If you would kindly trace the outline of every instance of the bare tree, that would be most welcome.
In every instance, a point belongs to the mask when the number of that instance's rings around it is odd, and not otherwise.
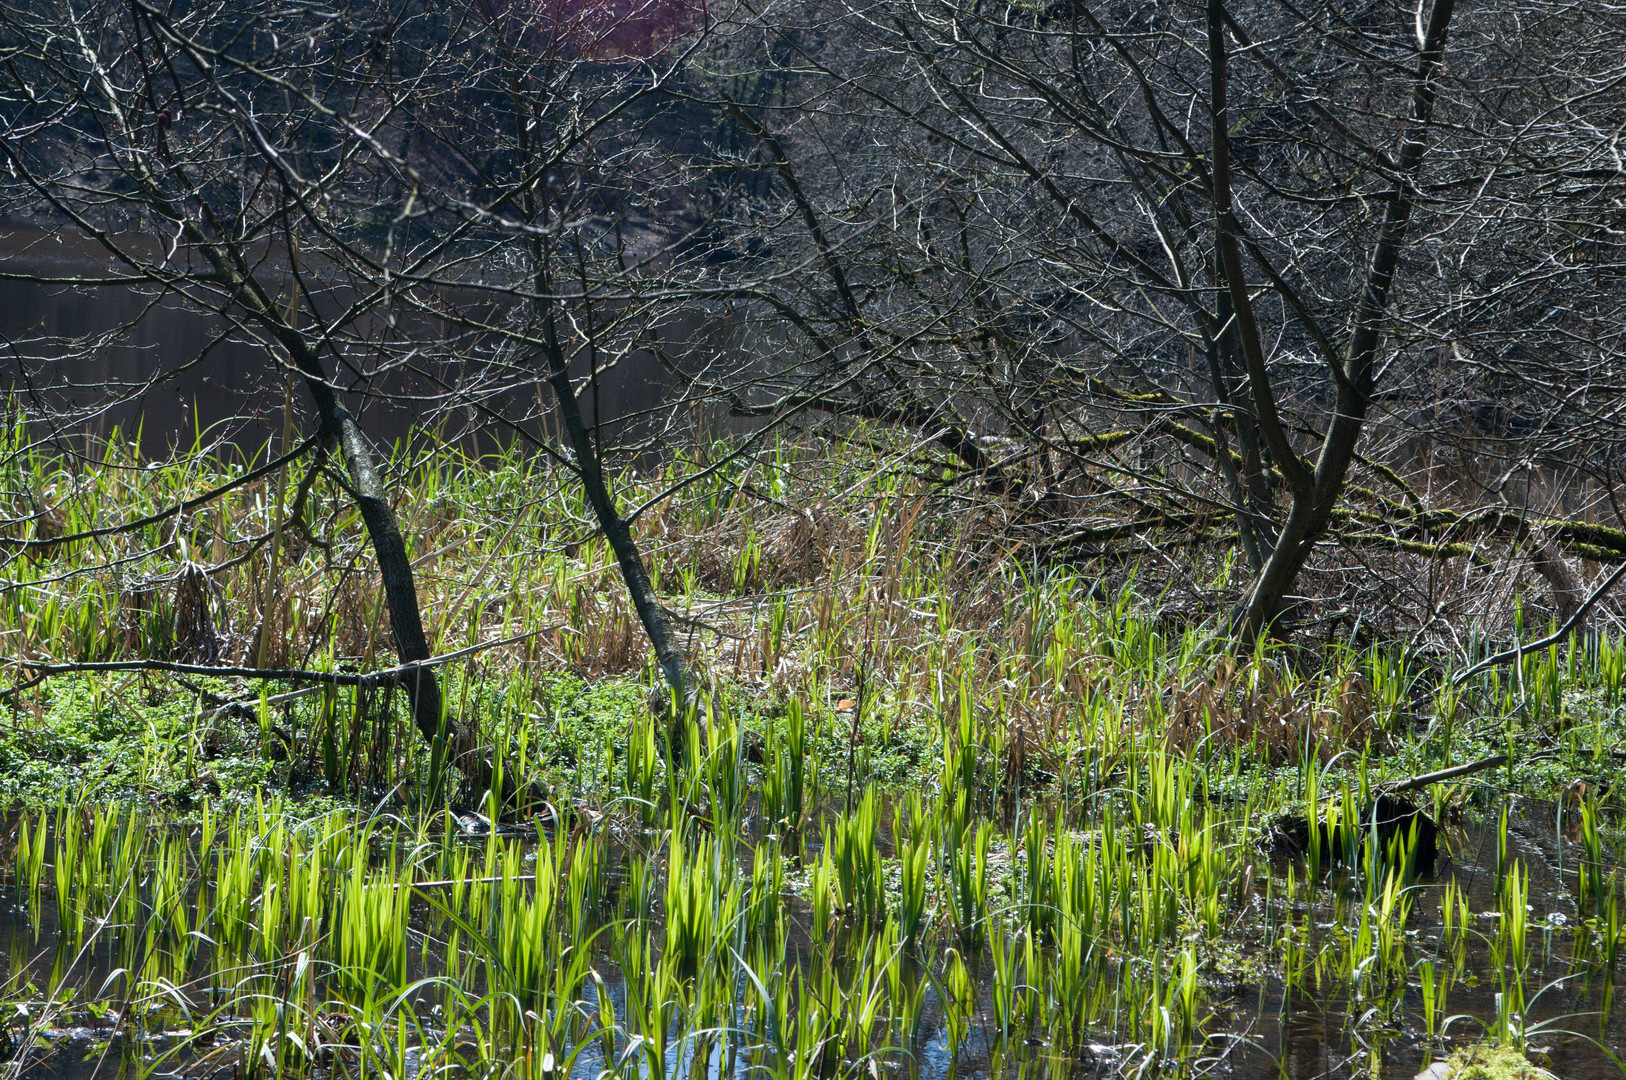
[[[6,61],[15,82],[4,120],[9,202],[92,240],[103,249],[115,273],[75,285],[137,288],[217,314],[233,333],[260,344],[303,383],[314,407],[318,441],[341,459],[375,552],[398,656],[407,665],[431,659],[406,546],[369,442],[344,402],[334,371],[353,366],[373,334],[367,322],[383,298],[367,289],[345,303],[310,282],[311,267],[321,276],[333,262],[329,251],[305,249],[304,192],[291,190],[273,160],[287,151],[332,171],[344,163],[344,148],[319,143],[309,120],[324,109],[289,83],[273,96],[263,80],[244,82],[242,71],[255,67],[268,78],[308,67],[328,43],[278,34],[278,20],[242,19],[233,5],[203,5],[175,19],[159,7],[66,3],[7,7],[3,15]],[[435,674],[416,667],[405,675],[416,725],[441,750],[450,729]]]
[[[1524,550],[1558,597],[1582,590],[1568,557],[1626,558],[1626,536],[1528,502],[1535,473],[1556,467],[1613,494],[1621,327],[1620,167],[1607,131],[1620,97],[1617,58],[1586,43],[1619,32],[1601,13],[1570,7],[1304,9],[1267,0],[1116,6],[808,3],[619,7],[354,1],[332,11],[238,3],[186,9],[60,0],[5,8],[7,208],[98,243],[118,268],[103,281],[215,314],[225,335],[261,346],[308,388],[319,443],[337,450],[374,541],[403,661],[428,658],[402,538],[346,390],[407,403],[425,422],[450,415],[549,453],[581,487],[676,700],[688,691],[684,660],[636,539],[637,508],[617,499],[615,467],[671,448],[679,410],[672,399],[620,418],[601,392],[634,364],[662,364],[685,408],[721,406],[759,437],[810,413],[911,430],[944,484],[970,483],[1009,527],[1053,554],[1133,556],[1136,543],[1234,545],[1252,578],[1231,617],[1243,641],[1294,622],[1305,571],[1325,548],[1447,561],[1489,536]],[[443,723],[432,678],[420,674],[414,699],[425,736]],[[1441,454],[1473,440],[1472,468],[1446,482]]]
[[[429,659],[406,549],[366,437],[344,402],[343,387],[406,404],[426,427],[445,415],[547,453],[575,479],[612,550],[674,703],[688,696],[686,666],[633,533],[635,509],[618,506],[613,470],[657,441],[672,411],[617,418],[599,390],[630,366],[682,354],[695,324],[682,316],[704,285],[707,215],[702,141],[683,147],[685,107],[667,86],[685,70],[701,10],[676,1],[638,6],[429,5],[358,0],[333,11],[271,5],[214,5],[177,13],[161,6],[64,2],[6,11],[9,57],[23,93],[8,114],[9,207],[101,244],[119,273],[62,285],[136,287],[220,318],[227,333],[259,344],[303,379],[315,407],[319,443],[340,451],[373,541],[403,662]],[[439,747],[446,724],[433,672],[414,669],[417,725]]]
[[[1528,384],[1499,408],[1571,409],[1617,357],[1619,244],[1605,238],[1622,189],[1602,134],[1616,98],[1615,58],[1589,43],[1614,32],[1604,15],[1555,6],[1533,20],[1507,6],[1475,10],[1448,50],[1456,10],[1449,0],[1413,9],[1372,5],[1357,12],[1260,3],[1164,4],[1133,10],[1091,4],[844,7],[792,4],[752,12],[752,28],[795,57],[794,89],[749,114],[722,94],[715,100],[763,147],[753,168],[778,180],[758,199],[792,286],[824,276],[824,290],[781,288],[761,318],[784,311],[812,344],[759,411],[796,402],[903,423],[940,439],[998,494],[1015,496],[1021,519],[1067,543],[1113,542],[1146,531],[1212,543],[1222,508],[1253,577],[1232,618],[1244,641],[1277,626],[1318,543],[1450,557],[1466,538],[1495,535],[1526,544],[1531,523],[1472,514],[1484,497],[1455,488],[1426,500],[1405,475],[1433,475],[1416,455],[1419,423],[1449,440],[1471,372],[1452,368],[1457,356],[1494,379]],[[1556,425],[1526,424],[1515,456],[1552,455]],[[764,61],[748,49],[727,71],[737,83]],[[1595,263],[1557,275],[1550,268],[1574,263],[1579,231]],[[1351,471],[1365,471],[1377,489],[1350,484]],[[1539,353],[1545,376],[1515,360]],[[1540,349],[1508,345],[1538,334]]]

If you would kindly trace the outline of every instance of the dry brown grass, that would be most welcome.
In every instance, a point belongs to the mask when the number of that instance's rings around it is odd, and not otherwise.
[[[1247,745],[1277,764],[1298,760],[1310,748],[1325,762],[1344,750],[1359,749],[1369,742],[1382,749],[1388,738],[1376,722],[1372,688],[1363,675],[1351,673],[1332,683],[1299,679],[1268,663],[1242,664],[1228,655],[1217,662],[1209,675],[1174,689],[1169,693],[1167,742],[1170,747],[1186,754],[1206,743],[1227,747]]]
[[[665,558],[668,565],[693,568],[697,582],[709,590],[725,594],[754,592],[805,585],[826,577],[833,566],[851,561],[863,538],[844,516],[819,504],[801,508],[762,515],[748,508],[731,512],[717,524],[697,534],[684,535],[669,526],[660,533],[669,538]]]
[[[583,583],[576,583],[565,609],[563,624],[548,633],[546,639],[551,651],[576,673],[587,676],[623,674],[642,662],[648,647],[623,592],[594,592]]]
[[[207,573],[207,568],[188,560],[176,571],[174,601],[174,637],[173,652],[176,659],[188,663],[211,664],[219,662],[226,649],[226,642],[216,628],[214,610],[218,589]]]

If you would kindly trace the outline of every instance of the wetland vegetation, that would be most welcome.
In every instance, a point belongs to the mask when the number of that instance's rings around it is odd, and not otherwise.
[[[1065,1077],[1278,1080],[1604,1080],[1622,1075],[1622,767],[1626,762],[1626,252],[1626,19],[1615,0],[313,0],[0,0],[0,1063],[0,1080],[884,1080]]]
[[[1099,580],[991,551],[979,522],[941,511],[909,468],[859,468],[882,444],[860,438],[836,456],[785,443],[726,464],[681,458],[623,481],[652,507],[639,528],[705,687],[685,712],[650,701],[661,677],[640,640],[603,541],[565,531],[589,512],[544,460],[460,458],[454,450],[392,462],[444,684],[453,745],[488,755],[442,785],[400,689],[356,677],[378,667],[380,594],[356,523],[324,493],[332,478],[278,469],[193,511],[161,512],[252,469],[199,454],[152,469],[116,439],[72,459],[29,444],[14,428],[5,487],[35,492],[54,509],[31,526],[43,537],[151,516],[141,529],[53,545],[14,560],[2,618],[17,672],[6,690],[6,1036],[14,1073],[43,1076],[763,1076],[1411,1073],[1485,1038],[1572,1077],[1614,1075],[1623,1027],[1613,1000],[1623,925],[1614,794],[1626,716],[1626,647],[1606,633],[1572,637],[1456,683],[1449,668],[1383,642],[1238,650],[1223,627],[1148,591],[1135,564]],[[1505,762],[1404,795],[1440,827],[1436,860],[1419,867],[1410,831],[1374,827],[1374,796],[1411,776],[1501,754]],[[198,674],[260,648],[266,673]],[[1230,568],[1222,557],[1203,569],[1218,590]]]

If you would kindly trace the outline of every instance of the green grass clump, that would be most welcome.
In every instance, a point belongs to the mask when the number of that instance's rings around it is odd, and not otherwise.
[[[1530,1063],[1523,1054],[1510,1045],[1475,1044],[1455,1050],[1446,1061],[1445,1080],[1547,1080],[1552,1075]]]

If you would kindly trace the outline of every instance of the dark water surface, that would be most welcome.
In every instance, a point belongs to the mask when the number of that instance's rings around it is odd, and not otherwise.
[[[0,384],[20,396],[33,416],[61,416],[55,434],[104,436],[120,425],[128,434],[141,430],[141,453],[155,459],[192,446],[199,432],[229,448],[253,454],[282,431],[287,384],[275,355],[216,315],[189,306],[176,297],[155,297],[150,289],[121,285],[92,286],[0,279]],[[0,223],[0,274],[62,279],[116,277],[129,273],[91,242],[31,227]],[[363,382],[352,372],[336,372],[334,377],[367,434],[382,448],[404,438],[427,419],[438,388],[395,372]],[[641,414],[661,402],[668,386],[665,372],[650,354],[635,352],[603,374],[596,389],[582,400],[590,420],[596,406],[607,422]],[[680,356],[690,347],[719,347],[695,325],[685,325],[667,349]],[[528,392],[495,399],[523,415],[534,407],[539,383]],[[451,410],[447,432],[465,439],[475,414]],[[422,363],[455,383],[459,370],[424,357]],[[467,445],[488,450],[504,438],[499,430]],[[299,388],[293,398],[296,409],[306,408],[306,394]],[[65,342],[77,340],[91,343],[65,354]]]
[[[282,381],[268,353],[254,343],[222,336],[224,321],[190,310],[173,298],[157,301],[129,286],[79,287],[0,279],[0,347],[4,347],[4,382],[36,412],[69,414],[68,431],[105,435],[120,424],[130,432],[140,425],[144,455],[165,455],[172,445],[190,446],[198,429],[222,429],[236,446],[258,449],[281,427]],[[65,278],[115,276],[125,272],[92,245],[27,227],[0,226],[0,272]],[[111,334],[83,355],[63,357],[59,341]],[[104,411],[94,407],[112,396],[127,399]],[[155,373],[172,373],[149,387]]]
[[[1614,976],[1577,946],[1586,933],[1571,890],[1583,851],[1573,838],[1573,819],[1557,815],[1552,805],[1536,803],[1510,817],[1508,856],[1529,870],[1528,912],[1531,967],[1524,980],[1527,1009],[1523,1017],[1531,1058],[1561,1078],[1600,1080],[1626,1075],[1615,1056],[1626,1047],[1626,1013],[1614,1002]],[[1329,979],[1322,990],[1290,990],[1276,977],[1237,995],[1228,1004],[1232,1031],[1248,1037],[1214,1065],[1230,1075],[1266,1078],[1279,1074],[1299,1080],[1364,1074],[1404,1080],[1438,1059],[1441,1042],[1426,1039],[1419,982],[1414,968],[1399,1011],[1387,1016],[1368,1015],[1375,1003],[1356,1001]],[[1447,988],[1442,1012],[1451,1022],[1447,1047],[1477,1041],[1496,1016],[1502,987],[1489,943],[1497,931],[1497,823],[1490,819],[1441,833],[1445,847],[1432,878],[1421,880],[1407,928],[1410,950],[1419,961],[1440,952],[1437,968],[1444,971],[1439,900],[1450,882],[1465,893],[1471,917],[1461,977]],[[1346,883],[1352,900],[1340,914],[1324,904],[1311,911],[1276,912],[1274,923],[1290,918],[1312,929],[1305,943],[1312,950],[1359,919],[1365,889],[1353,878]]]

